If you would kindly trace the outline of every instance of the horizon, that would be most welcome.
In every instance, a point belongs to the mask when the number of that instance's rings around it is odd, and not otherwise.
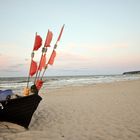
[[[94,74],[80,75],[81,74],[77,75],[47,75],[43,77],[43,79],[46,78],[59,77],[84,77],[97,76],[115,76],[128,75],[140,75],[139,73],[137,74],[122,74],[125,73],[124,71],[123,73],[117,74]],[[28,76],[3,76],[5,77],[0,77],[1,78],[28,78]],[[31,77],[31,79],[34,79],[36,77]],[[126,71],[129,72],[136,72],[134,71]]]
[[[0,16],[1,20],[0,27],[1,32],[0,37],[0,77],[27,77],[28,75],[30,63],[30,57],[34,42],[35,33],[37,32],[43,39],[43,47],[48,29],[53,32],[53,39],[50,45],[53,47],[63,24],[66,24],[60,41],[56,50],[57,55],[53,66],[49,66],[49,69],[46,71],[45,76],[67,76],[71,75],[75,76],[80,75],[116,75],[124,73],[122,72],[135,71],[140,71],[140,43],[139,39],[140,33],[140,7],[140,0],[113,0],[115,1],[107,0],[98,0],[79,1],[81,0],[65,2],[64,0],[56,1],[57,0],[47,1],[42,0],[38,1],[29,0],[22,1],[15,0],[11,1],[2,1],[0,7]],[[39,61],[39,52],[41,56],[41,48],[35,54],[35,60]],[[47,61],[49,58],[49,53],[53,50],[49,47],[47,55]]]

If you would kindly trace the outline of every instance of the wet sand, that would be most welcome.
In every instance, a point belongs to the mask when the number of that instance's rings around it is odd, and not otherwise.
[[[65,87],[58,89],[53,90],[49,90],[45,93],[40,94],[43,98],[43,99],[33,117],[28,130],[27,130],[22,127],[15,124],[10,123],[6,122],[0,122],[0,140],[55,140],[140,140],[140,79],[135,81],[131,81],[117,82],[102,84],[71,87]]]

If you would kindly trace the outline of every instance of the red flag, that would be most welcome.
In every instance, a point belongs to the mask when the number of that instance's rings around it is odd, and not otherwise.
[[[46,40],[44,46],[46,47],[50,47],[50,44],[52,40],[53,34],[52,32],[48,30],[47,37],[46,35]]]
[[[48,64],[53,65],[54,61],[54,59],[56,56],[56,52],[57,51],[53,50],[52,54],[49,60]]]
[[[35,40],[33,51],[35,51],[39,49],[41,47],[42,43],[42,38],[38,35],[36,35]]]
[[[43,85],[43,81],[38,79],[35,84],[38,90],[40,90]]]
[[[37,63],[33,60],[32,59],[30,71],[30,75],[31,77],[36,73],[37,69]]]
[[[46,62],[46,54],[45,54],[43,55],[42,56],[40,62],[40,64],[38,68],[38,70],[40,70],[41,71],[43,67],[44,69]]]
[[[63,27],[61,29],[59,36],[57,40],[57,42],[60,41],[61,36],[64,28],[64,24]]]

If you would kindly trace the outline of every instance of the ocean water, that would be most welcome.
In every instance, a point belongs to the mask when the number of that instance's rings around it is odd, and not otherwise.
[[[117,81],[133,80],[137,80],[140,79],[140,75],[139,74],[129,75],[98,75],[80,76],[61,76],[53,77],[55,76],[49,77],[45,77],[44,79],[45,81],[42,90],[51,89],[60,88],[66,86],[79,86],[91,84],[103,83],[107,83]],[[2,78],[1,76],[0,81],[0,90],[11,89],[14,91],[19,93],[22,92],[23,88],[26,87],[27,83],[27,78],[25,77],[14,77],[6,78],[8,77]],[[29,85],[32,85],[34,80],[35,79],[31,79]]]

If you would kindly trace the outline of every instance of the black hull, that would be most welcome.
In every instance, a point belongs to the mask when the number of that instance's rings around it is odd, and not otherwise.
[[[15,123],[22,126],[26,128],[28,128],[29,125],[33,114],[37,108],[39,104],[42,99],[38,94],[34,94],[32,95],[27,96],[23,97],[20,97],[15,99],[11,99],[7,101],[2,101],[0,102],[3,107],[1,107],[0,112],[0,121],[6,121],[10,122]]]

